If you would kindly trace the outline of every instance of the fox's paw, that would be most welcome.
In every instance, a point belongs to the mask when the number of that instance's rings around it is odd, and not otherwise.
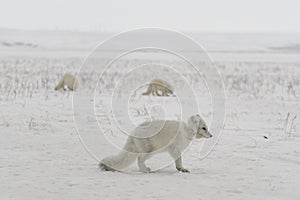
[[[153,171],[148,167],[146,167],[146,172],[144,173],[151,173]]]
[[[190,173],[189,170],[181,167],[182,168],[178,168],[176,167],[177,170],[181,172],[188,173]]]
[[[145,167],[145,168],[141,170],[141,172],[146,173],[151,173],[152,172],[151,168],[147,167]]]

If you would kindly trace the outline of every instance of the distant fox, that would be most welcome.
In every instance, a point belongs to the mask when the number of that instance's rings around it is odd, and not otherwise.
[[[78,84],[76,80],[75,76],[72,75],[67,73],[68,74],[64,74],[63,78],[60,81],[55,88],[55,90],[58,90],[62,88],[62,89],[66,90],[66,86],[69,90],[73,91],[77,89]]]
[[[176,167],[177,170],[183,172],[190,172],[182,166],[181,154],[191,142],[195,136],[195,138],[208,138],[212,137],[211,133],[209,132],[205,122],[199,115],[189,117],[187,125],[184,121],[161,120],[157,120],[150,122],[145,122],[136,127],[132,132],[122,150],[119,154],[107,157],[102,160],[99,165],[102,170],[107,171],[118,171],[125,168],[131,164],[137,159],[140,171],[146,173],[151,172],[151,169],[145,165],[145,161],[152,156],[158,153],[167,151],[175,161]]]
[[[173,94],[173,89],[169,83],[165,81],[159,79],[155,79],[151,81],[151,82],[148,86],[147,91],[142,94],[144,95],[148,95],[152,94],[154,96],[169,96],[169,94]],[[160,91],[161,93],[161,94],[159,93]]]

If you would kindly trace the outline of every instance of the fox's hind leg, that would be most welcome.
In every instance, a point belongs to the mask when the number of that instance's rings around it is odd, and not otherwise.
[[[64,84],[64,80],[63,79],[61,80],[60,81],[55,88],[55,90],[59,90],[59,89],[63,88]]]
[[[151,171],[151,169],[145,165],[146,158],[147,159],[149,158],[149,154],[142,154],[138,156],[138,166],[141,172],[148,173],[152,172]]]

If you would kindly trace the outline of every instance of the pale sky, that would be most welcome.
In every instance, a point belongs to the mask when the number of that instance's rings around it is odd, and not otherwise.
[[[300,32],[300,0],[185,0],[110,0],[106,1],[100,0],[0,0],[0,28],[35,29],[53,29],[70,30],[93,31],[123,31],[135,28],[148,27],[157,27],[173,29],[180,31],[225,32]]]

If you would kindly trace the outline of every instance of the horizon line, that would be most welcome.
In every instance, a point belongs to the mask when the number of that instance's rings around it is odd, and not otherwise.
[[[110,34],[133,30],[140,28],[152,28],[150,27],[137,27],[128,29],[120,30],[101,30],[83,29],[53,28],[21,28],[1,27],[0,25],[0,30],[15,31],[29,31],[53,32],[67,32],[88,33],[103,33]],[[208,33],[215,34],[300,34],[300,31],[285,31],[279,30],[275,31],[240,31],[234,30],[230,31],[212,30],[197,30],[199,31],[193,30],[180,30],[172,29],[179,32],[194,34],[192,33],[205,33],[210,34]],[[159,27],[163,29],[165,28],[161,27]],[[166,27],[165,27],[167,29],[171,29]],[[159,28],[157,27],[152,27],[155,28]]]

